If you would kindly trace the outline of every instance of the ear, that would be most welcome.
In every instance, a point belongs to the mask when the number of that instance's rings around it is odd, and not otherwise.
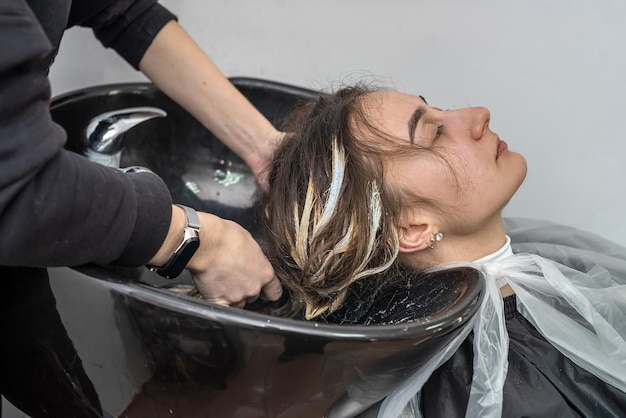
[[[407,224],[399,228],[399,251],[405,253],[409,253],[426,249],[429,246],[431,238],[433,235],[433,226],[429,224]]]

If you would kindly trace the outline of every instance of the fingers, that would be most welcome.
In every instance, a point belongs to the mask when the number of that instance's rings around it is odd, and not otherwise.
[[[211,300],[215,303],[236,308],[244,308],[246,304],[254,303],[261,295],[265,299],[271,301],[276,301],[280,299],[283,293],[283,289],[282,285],[278,279],[275,277],[261,289],[261,294],[257,294],[253,296],[249,296],[242,300],[237,300],[235,301],[222,298]]]
[[[266,194],[269,192],[269,176],[267,170],[266,171],[265,169],[256,174],[256,176],[257,182],[262,191]]]
[[[264,286],[261,290],[261,294],[257,294],[253,296],[245,298],[245,301],[241,301],[233,303],[225,303],[233,307],[237,307],[242,308],[247,304],[251,304],[258,300],[261,295],[263,299],[271,301],[276,301],[280,299],[283,293],[283,289],[282,285],[279,280],[274,276],[273,279]]]
[[[230,304],[231,307],[240,308],[238,309],[243,309],[245,307],[246,303],[246,301],[242,301],[234,304]],[[227,305],[228,307],[228,304]]]
[[[279,131],[275,129],[267,135],[266,139],[263,143],[265,146],[263,152],[255,153],[256,161],[252,161],[248,160],[246,161],[254,174],[260,187],[264,193],[269,193],[269,168],[275,151],[281,142],[285,139],[287,135],[285,132]]]
[[[246,302],[250,303],[261,295],[269,301],[277,301],[282,295],[282,287],[276,276],[271,264],[262,251],[258,244],[249,232],[236,223],[209,214],[198,212],[203,225],[200,231],[200,247],[190,262],[187,267],[191,272],[196,286],[204,298],[215,303],[237,307],[244,307]]]
[[[278,279],[275,277],[262,288],[262,292],[265,298],[271,301],[276,301],[280,299],[282,295],[283,291],[282,285]]]

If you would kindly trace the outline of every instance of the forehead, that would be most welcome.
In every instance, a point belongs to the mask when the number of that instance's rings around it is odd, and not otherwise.
[[[418,96],[392,91],[379,91],[370,94],[365,98],[364,105],[364,109],[370,121],[375,127],[391,134],[397,137],[408,138],[408,124],[417,108],[426,108],[427,106],[423,100]]]

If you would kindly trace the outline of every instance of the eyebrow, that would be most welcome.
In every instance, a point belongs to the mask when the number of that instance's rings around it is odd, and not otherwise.
[[[408,124],[408,131],[411,144],[414,142],[415,131],[418,123],[421,117],[425,114],[426,110],[425,106],[418,106],[415,110],[409,119]]]
[[[426,112],[426,108],[423,106],[419,106],[413,113],[409,119],[408,124],[408,131],[411,144],[414,142],[415,131],[418,123],[420,119],[424,114]],[[426,105],[428,104],[425,98],[421,95],[417,96],[423,100]]]

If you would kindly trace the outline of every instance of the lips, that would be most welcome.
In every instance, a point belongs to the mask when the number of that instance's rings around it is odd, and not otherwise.
[[[506,142],[501,140],[498,138],[496,155],[496,159],[505,152],[508,148],[508,146]]]

